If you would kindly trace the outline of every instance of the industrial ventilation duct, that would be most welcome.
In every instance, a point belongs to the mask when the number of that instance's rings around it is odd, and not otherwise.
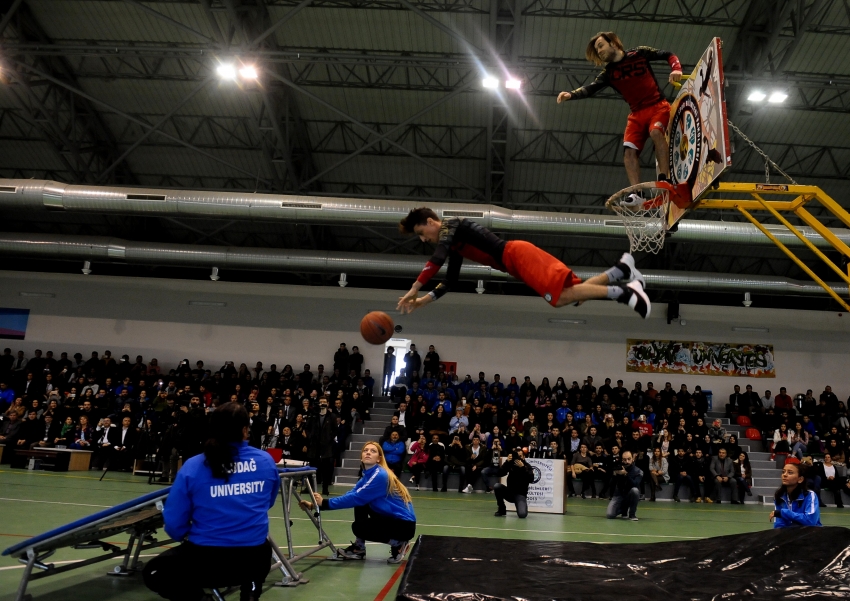
[[[495,231],[512,233],[605,236],[625,238],[622,221],[615,216],[512,210],[486,204],[417,201],[367,200],[328,197],[175,190],[63,184],[45,180],[0,180],[0,210],[49,210],[92,213],[228,219],[251,221],[283,221],[293,223],[332,225],[394,226],[411,209],[426,203],[443,217],[456,216],[468,217]],[[749,223],[733,223],[687,219],[679,224],[675,240],[705,243],[772,245],[771,241]],[[782,226],[766,226],[787,246],[802,246],[801,242]],[[818,247],[833,248],[811,228],[800,227],[801,231]],[[833,229],[833,233],[846,244],[850,244],[850,229]]]
[[[415,278],[421,270],[424,258],[413,256],[395,256],[378,254],[170,244],[134,242],[114,238],[21,234],[0,234],[0,256],[43,259],[125,263],[129,264],[203,268],[327,274],[340,274]],[[718,292],[751,292],[778,295],[827,296],[822,288],[813,283],[795,281],[788,278],[666,271],[644,271],[647,286],[654,289]],[[470,281],[513,281],[509,275],[488,267],[467,262],[461,268],[461,278]],[[598,273],[600,268],[572,267],[580,277],[587,278]],[[832,285],[837,293],[847,297],[848,286]]]

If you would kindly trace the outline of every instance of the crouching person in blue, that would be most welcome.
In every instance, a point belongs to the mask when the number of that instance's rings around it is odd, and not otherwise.
[[[785,528],[795,526],[821,526],[818,497],[814,491],[807,488],[805,468],[797,458],[789,458],[784,466],[781,476],[782,485],[776,491],[774,497],[775,509],[771,512],[769,517],[774,523],[774,528]]]
[[[638,521],[636,512],[640,496],[639,487],[643,477],[643,471],[634,464],[633,454],[629,451],[623,451],[621,455],[622,466],[612,472],[612,496],[607,508],[606,517],[612,519],[620,515],[634,521]]]
[[[269,528],[268,510],[274,505],[280,481],[278,471],[272,458],[267,452],[247,446],[250,433],[248,413],[238,403],[226,403],[210,414],[209,435],[203,454],[190,458],[178,473],[167,498],[163,512],[166,533],[176,541],[184,541],[179,546],[164,552],[149,562],[144,571],[144,581],[148,588],[169,600],[192,601],[204,599],[203,588],[241,587],[241,601],[253,601],[260,597],[265,579],[270,569],[272,552],[267,540]]]
[[[324,510],[354,508],[354,521],[352,525],[355,541],[347,548],[338,552],[346,559],[363,560],[366,554],[365,542],[370,541],[391,545],[391,555],[387,562],[393,564],[402,562],[410,546],[409,542],[415,535],[416,521],[411,498],[408,491],[388,467],[382,448],[377,442],[366,442],[361,452],[362,476],[353,489],[340,497],[325,499],[319,493],[314,493],[314,500]],[[306,509],[313,509],[314,504],[303,499],[301,506]]]

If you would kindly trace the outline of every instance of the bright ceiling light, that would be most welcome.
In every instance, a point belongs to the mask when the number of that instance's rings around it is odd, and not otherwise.
[[[747,99],[752,102],[761,102],[765,100],[766,94],[760,91],[752,91],[749,95]]]
[[[483,79],[482,84],[484,88],[490,89],[494,89],[498,88],[499,84],[499,80],[494,77],[488,76]]]
[[[788,94],[781,91],[774,91],[767,100],[771,103],[780,103],[784,102],[787,98]]]
[[[505,87],[508,89],[519,90],[521,87],[521,80],[513,78],[509,78],[505,83]]]
[[[230,80],[235,80],[237,76],[237,70],[233,64],[223,63],[218,65],[216,69],[217,74],[223,79]]]
[[[243,79],[250,80],[254,80],[258,79],[258,73],[256,69],[253,65],[244,65],[239,69],[239,74]]]

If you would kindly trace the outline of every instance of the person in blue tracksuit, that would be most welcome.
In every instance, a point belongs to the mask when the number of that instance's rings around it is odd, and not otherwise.
[[[777,490],[774,496],[775,508],[770,514],[770,519],[774,521],[774,528],[784,528],[796,526],[822,526],[820,520],[819,501],[815,492],[808,489],[805,477],[805,467],[795,458],[790,458],[784,466],[781,476],[782,484]]]
[[[415,536],[416,520],[411,497],[406,488],[388,467],[382,448],[377,442],[366,442],[361,452],[362,476],[353,489],[340,497],[325,499],[319,493],[314,493],[314,501],[324,510],[354,508],[354,521],[351,528],[356,538],[348,548],[338,551],[345,559],[365,559],[365,541],[378,542],[391,545],[391,555],[387,563],[400,563],[409,549],[409,541]],[[306,509],[312,509],[315,505],[305,500],[300,503]]]
[[[241,586],[241,601],[254,601],[260,597],[263,583],[270,569],[272,554],[268,538],[269,524],[268,511],[274,505],[280,484],[279,473],[273,459],[267,452],[247,446],[250,433],[248,413],[239,403],[226,403],[209,415],[209,437],[203,453],[186,461],[174,480],[163,510],[164,526],[167,534],[176,541],[183,541],[180,545],[161,554],[146,565],[143,579],[148,588],[169,600],[194,601],[204,598],[203,588]]]

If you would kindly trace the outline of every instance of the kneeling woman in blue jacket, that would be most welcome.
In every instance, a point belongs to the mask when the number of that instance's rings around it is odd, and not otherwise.
[[[795,526],[821,526],[819,510],[819,501],[815,492],[808,489],[805,476],[805,466],[801,465],[798,459],[792,458],[784,465],[781,477],[782,484],[775,493],[775,510],[770,513],[770,519],[774,521],[774,528],[783,528]]]
[[[272,553],[268,538],[269,524],[268,511],[274,505],[280,481],[278,471],[273,459],[267,452],[248,446],[249,433],[249,417],[244,407],[236,403],[226,403],[210,414],[210,436],[205,446],[204,453],[187,460],[179,471],[167,498],[163,514],[166,533],[176,541],[186,541],[178,546],[162,553],[147,564],[144,571],[144,580],[147,587],[168,600],[195,601],[203,598],[203,588],[241,586],[241,601],[251,601],[260,598],[263,583],[270,569]]]
[[[415,535],[416,521],[411,498],[406,488],[388,467],[382,448],[377,442],[366,442],[361,452],[362,476],[352,490],[340,497],[325,499],[318,493],[314,494],[315,501],[324,510],[354,508],[354,521],[351,528],[357,540],[339,554],[348,559],[364,559],[366,540],[391,545],[391,555],[387,563],[400,563],[409,549],[409,542]],[[307,501],[301,501],[302,506],[311,510],[314,505]]]

